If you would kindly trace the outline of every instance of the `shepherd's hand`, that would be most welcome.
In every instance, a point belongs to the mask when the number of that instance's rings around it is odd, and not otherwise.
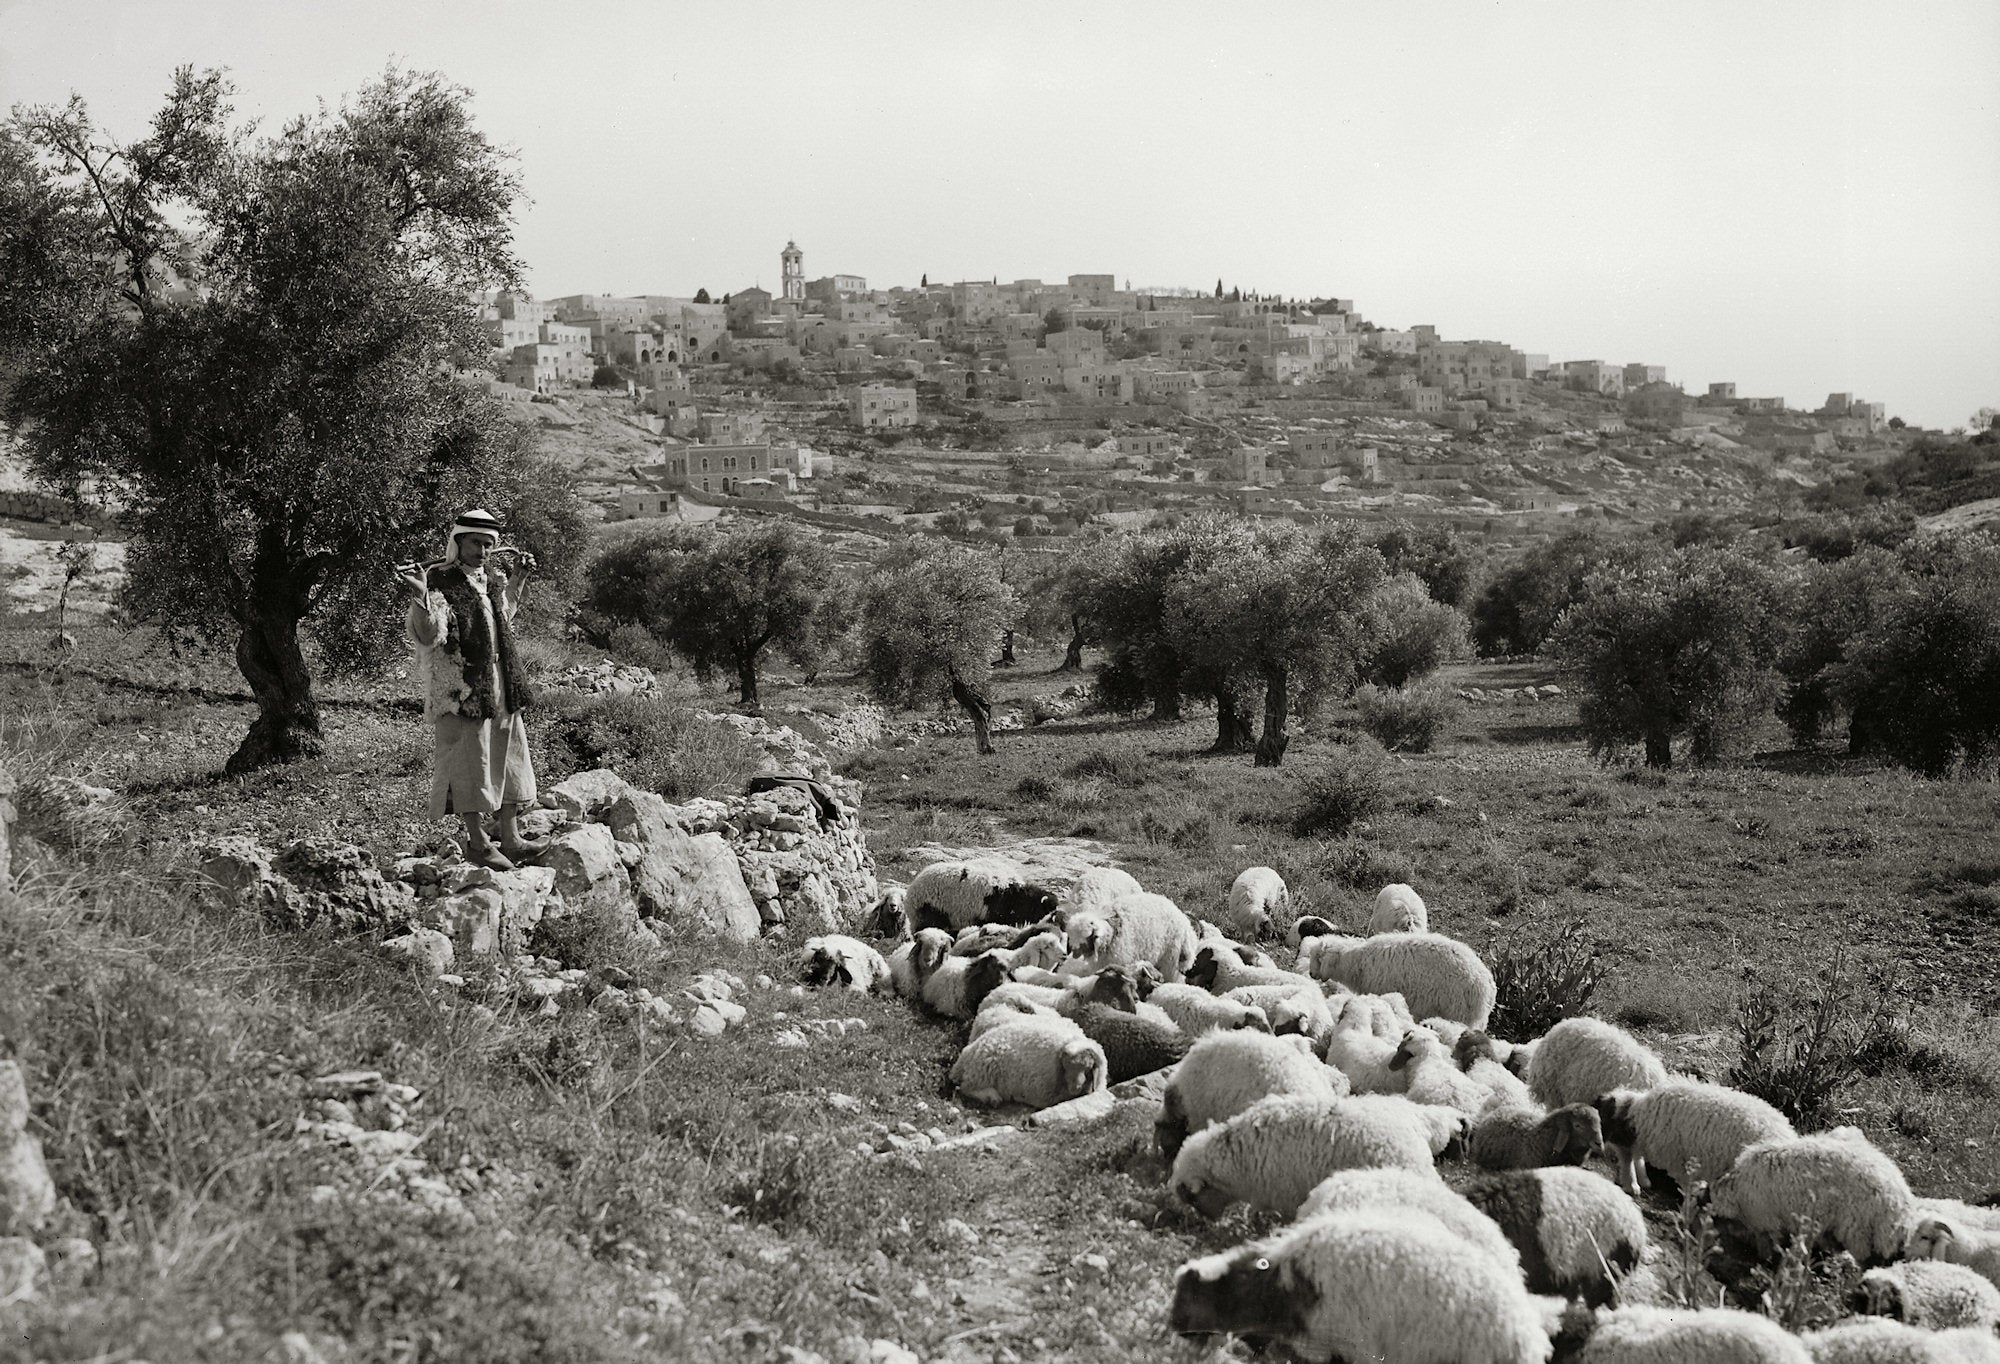
[[[398,572],[396,578],[405,596],[413,603],[422,603],[427,596],[428,588],[425,580],[420,574],[409,574]]]

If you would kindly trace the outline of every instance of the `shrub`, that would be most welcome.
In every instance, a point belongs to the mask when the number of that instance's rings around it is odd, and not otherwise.
[[[1818,989],[1804,993],[1787,992],[1768,982],[1760,982],[1740,1004],[1736,1024],[1740,1053],[1728,1083],[1775,1105],[1803,1132],[1825,1128],[1837,1115],[1839,1094],[1873,1063],[1879,1066],[1880,1038],[1900,1026],[1888,987],[1879,980],[1872,1004],[1861,1005],[1848,975],[1844,948],[1837,946],[1826,968],[1817,975]]]
[[[1553,932],[1522,933],[1503,939],[1494,948],[1491,962],[1496,986],[1496,1001],[1488,1027],[1496,1035],[1514,1038],[1537,1038],[1559,1021],[1587,1013],[1595,992],[1608,973],[1597,944],[1583,937],[1588,921],[1581,916],[1563,923]]]
[[[1360,674],[1369,682],[1397,688],[1433,672],[1444,663],[1468,652],[1468,620],[1457,608],[1433,600],[1421,579],[1408,574],[1386,580],[1374,595],[1365,614],[1367,636]]]
[[[1067,775],[1079,778],[1103,778],[1117,785],[1133,788],[1142,787],[1152,783],[1158,775],[1153,761],[1147,754],[1134,750],[1118,752],[1102,747],[1092,747],[1070,765]]]
[[[1323,845],[1313,859],[1313,866],[1321,875],[1359,890],[1371,893],[1386,885],[1395,883],[1414,884],[1417,875],[1414,862],[1408,855],[1399,851],[1375,847],[1352,837],[1331,841]]]
[[[1382,750],[1371,742],[1336,751],[1316,767],[1301,774],[1299,799],[1292,816],[1293,833],[1298,837],[1340,836],[1383,806],[1388,786],[1388,776]]]
[[[1387,689],[1371,685],[1363,686],[1356,695],[1363,729],[1385,748],[1392,751],[1427,752],[1460,715],[1462,706],[1451,690],[1440,683],[1427,683],[1416,686]]]
[[[1031,774],[1021,778],[1016,784],[1015,794],[1023,799],[1039,803],[1049,802],[1054,799],[1057,789],[1056,781],[1039,774]]]
[[[678,696],[597,695],[560,697],[542,709],[550,741],[541,746],[549,779],[597,767],[609,767],[636,786],[657,792],[671,802],[736,791],[766,760],[760,747],[728,725],[701,717],[687,699]]]

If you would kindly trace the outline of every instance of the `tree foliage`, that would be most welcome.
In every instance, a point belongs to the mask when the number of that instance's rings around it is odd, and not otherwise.
[[[1469,653],[1469,624],[1462,611],[1434,599],[1425,582],[1412,572],[1387,577],[1369,601],[1365,621],[1365,640],[1360,671],[1364,681],[1395,689],[1433,673],[1445,663]]]
[[[1448,606],[1463,608],[1470,598],[1477,565],[1474,553],[1450,527],[1434,523],[1420,525],[1401,519],[1392,522],[1374,537],[1372,544],[1383,558],[1388,575],[1413,574],[1423,582],[1431,598]]]
[[[1631,564],[1640,552],[1635,547],[1613,543],[1595,532],[1580,530],[1565,533],[1530,548],[1489,576],[1470,609],[1474,642],[1483,655],[1538,652],[1561,615],[1580,596],[1586,577],[1603,563],[1615,561]]]
[[[878,562],[860,597],[859,624],[861,647],[872,689],[879,698],[910,707],[950,696],[972,719],[981,752],[991,751],[987,731],[991,710],[981,690],[990,674],[990,660],[1003,632],[1017,621],[1021,606],[1013,590],[1002,580],[993,554],[940,537],[912,536],[889,549]]]

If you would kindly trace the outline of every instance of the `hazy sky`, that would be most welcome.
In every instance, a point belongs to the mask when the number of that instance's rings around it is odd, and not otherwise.
[[[198,0],[0,0],[0,106],[82,93],[114,133],[136,136],[179,62],[230,68],[240,111],[271,124],[358,88],[395,59],[468,85],[482,128],[517,153],[529,195],[516,234],[535,292],[688,293],[776,285],[779,248],[796,237],[810,278],[839,271],[882,284],[1112,272],[1135,285],[1237,286],[1290,295],[1341,295],[1383,326],[1434,323],[1447,338],[1496,338],[1553,357],[1660,363],[1691,389],[1717,379],[1810,407],[1836,389],[1883,401],[1911,422],[1954,427],[2000,396],[2000,4],[1814,0],[1793,4],[1450,3],[836,4]]]

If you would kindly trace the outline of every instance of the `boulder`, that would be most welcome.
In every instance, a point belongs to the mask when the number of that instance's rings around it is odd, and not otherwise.
[[[22,1302],[36,1297],[47,1282],[47,1269],[45,1255],[33,1242],[23,1237],[0,1237],[0,1304]]]
[[[293,841],[273,859],[273,868],[284,884],[280,905],[272,912],[287,927],[306,928],[327,920],[343,931],[392,931],[407,927],[413,918],[417,899],[411,886],[384,878],[367,849],[330,839],[311,837]]]
[[[427,925],[447,940],[455,955],[473,957],[493,954],[502,950],[505,901],[502,891],[492,886],[479,886],[440,898],[426,906],[424,918]]]
[[[541,798],[545,804],[561,811],[572,821],[596,819],[608,807],[633,789],[626,780],[610,769],[601,768],[574,774],[546,790]]]
[[[267,912],[281,904],[286,887],[274,868],[272,854],[254,839],[243,835],[228,835],[210,841],[200,849],[203,874],[237,906]]]
[[[540,865],[554,872],[554,887],[570,914],[586,914],[604,910],[616,911],[629,904],[632,882],[618,855],[613,831],[601,824],[590,823],[570,830],[556,838],[539,858]]]
[[[674,907],[675,914],[693,914],[710,928],[742,941],[756,937],[761,920],[755,904],[746,888],[736,854],[719,834],[710,833],[688,839],[689,859],[680,871],[681,897]]]
[[[28,1102],[24,1077],[15,1061],[0,1062],[0,1237],[24,1234],[39,1229],[54,1209],[56,1196],[39,1141],[27,1134]]]
[[[408,959],[433,978],[448,973],[454,964],[455,953],[453,940],[442,932],[431,928],[417,927],[405,935],[385,941],[382,945],[385,952]]]
[[[657,794],[631,789],[605,810],[608,830],[615,840],[636,847],[641,854],[630,870],[632,895],[642,916],[669,919],[693,915],[710,928],[745,941],[757,935],[761,919],[735,853],[718,833],[691,837],[673,809]]]

